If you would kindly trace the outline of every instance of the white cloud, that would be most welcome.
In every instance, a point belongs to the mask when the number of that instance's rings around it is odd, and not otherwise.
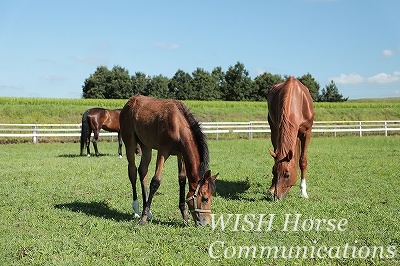
[[[155,42],[154,47],[165,49],[167,49],[174,50],[180,48],[180,45],[173,43],[172,44],[168,43],[160,42],[161,43],[156,43]]]
[[[333,77],[329,79],[329,81],[332,80],[336,83],[339,84],[359,84],[363,82],[364,82],[365,79],[360,75],[358,74],[340,74],[340,76],[338,77]]]
[[[382,51],[383,56],[386,57],[390,57],[395,53],[390,49],[386,49]]]
[[[392,75],[384,73],[380,73],[374,76],[368,78],[367,80],[369,83],[373,83],[384,84],[391,83],[395,82],[400,81],[400,77],[398,74],[400,73],[396,72],[395,73],[395,75]],[[397,73],[397,76],[396,74]]]

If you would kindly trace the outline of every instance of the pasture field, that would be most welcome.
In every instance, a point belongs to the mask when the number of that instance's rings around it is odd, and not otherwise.
[[[210,168],[214,173],[219,172],[216,193],[213,200],[214,223],[208,227],[195,227],[192,222],[184,224],[178,209],[178,189],[176,160],[173,156],[166,162],[162,182],[152,204],[153,219],[143,226],[139,226],[132,218],[131,199],[131,190],[127,174],[126,158],[118,159],[116,142],[99,142],[101,157],[80,157],[78,143],[9,144],[1,146],[0,159],[0,265],[246,265],[398,265],[400,261],[400,242],[399,173],[400,137],[367,136],[363,137],[316,137],[311,140],[309,152],[308,191],[309,199],[300,199],[299,180],[285,200],[274,202],[266,192],[270,185],[273,160],[267,152],[271,145],[269,139],[209,140]],[[154,170],[154,159],[151,166],[151,174]],[[263,223],[257,231],[260,218]],[[225,221],[223,229],[221,218]]]
[[[37,123],[81,123],[81,116],[86,109],[94,107],[102,107],[110,109],[122,108],[128,99],[53,99],[31,98],[10,98],[0,97],[0,123],[24,123],[28,124]],[[357,100],[335,103],[318,102],[314,103],[315,107],[315,121],[352,120],[396,120],[400,119],[400,97],[397,98]],[[263,121],[267,120],[267,102],[242,102],[220,101],[184,101],[200,122],[226,122]]]

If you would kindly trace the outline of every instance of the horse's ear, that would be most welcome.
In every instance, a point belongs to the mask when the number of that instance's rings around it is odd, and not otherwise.
[[[287,160],[290,161],[293,157],[293,151],[291,150],[290,149],[287,155]]]
[[[215,174],[217,175],[211,176],[211,170],[208,170],[204,175],[204,180],[208,180],[213,179],[215,182],[215,180],[219,174],[220,173]]]
[[[274,158],[276,158],[276,153],[274,152],[270,149],[269,150],[270,155]]]
[[[213,181],[214,179],[214,182],[219,174],[218,172],[217,174],[216,174],[213,176],[212,177]]]

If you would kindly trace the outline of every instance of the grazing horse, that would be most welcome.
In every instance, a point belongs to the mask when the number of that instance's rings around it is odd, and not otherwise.
[[[198,123],[188,109],[182,102],[174,100],[162,100],[139,95],[131,97],[123,108],[120,115],[121,135],[125,145],[128,164],[128,174],[132,187],[133,202],[132,206],[136,217],[139,217],[139,211],[136,187],[137,171],[139,172],[143,201],[143,209],[141,218],[139,223],[143,225],[151,215],[150,208],[153,197],[160,185],[163,165],[170,155],[176,155],[178,163],[178,178],[180,190],[179,197],[179,208],[185,222],[189,219],[185,207],[186,202],[196,225],[208,225],[210,221],[212,194],[215,190],[215,180],[218,174],[213,176],[208,168],[209,158],[209,152],[205,137]],[[151,180],[149,195],[147,191],[148,168],[152,155],[152,149],[158,150],[155,173]],[[139,143],[142,153],[140,165],[136,168],[134,150]],[[188,179],[189,189],[185,199],[186,178]]]
[[[121,109],[110,110],[102,108],[92,108],[85,111],[82,117],[82,123],[80,143],[80,154],[82,157],[85,143],[87,148],[87,156],[90,157],[90,141],[91,133],[94,132],[93,144],[95,151],[96,156],[100,156],[97,145],[100,130],[103,129],[110,132],[118,132],[118,153],[121,158],[122,156],[122,150],[121,152],[122,144],[122,140],[120,134],[120,130],[119,117]]]
[[[300,167],[301,173],[301,181],[300,185],[302,197],[307,198],[306,185],[307,151],[310,139],[314,116],[313,102],[308,89],[300,81],[290,76],[286,81],[275,85],[270,89],[267,95],[268,107],[268,120],[271,131],[271,140],[275,151],[269,151],[275,162],[272,170],[273,176],[272,182],[269,191],[274,194],[275,199],[284,198],[292,186],[296,183],[297,177],[297,167]]]

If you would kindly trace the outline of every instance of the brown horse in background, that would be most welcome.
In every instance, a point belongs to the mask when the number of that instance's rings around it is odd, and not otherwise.
[[[93,143],[94,148],[96,156],[100,156],[98,149],[97,144],[99,136],[100,130],[103,129],[110,132],[118,132],[118,153],[121,158],[122,156],[122,150],[121,152],[122,144],[122,140],[120,134],[120,130],[119,117],[121,109],[110,110],[102,108],[92,108],[85,111],[82,117],[82,123],[80,143],[80,154],[82,157],[85,143],[86,143],[87,152],[87,156],[90,157],[90,141],[91,133],[94,132]]]
[[[296,183],[297,177],[297,168],[299,165],[301,172],[301,181],[300,185],[302,197],[307,198],[306,185],[307,150],[311,136],[314,114],[313,102],[308,89],[301,82],[291,76],[285,82],[274,85],[269,91],[267,96],[268,106],[268,120],[271,131],[271,140],[275,151],[269,151],[275,162],[272,170],[273,176],[272,183],[269,191],[274,194],[275,199],[284,198],[292,186]]]
[[[218,174],[213,177],[208,169],[209,153],[205,137],[198,123],[188,109],[182,102],[174,100],[161,100],[144,96],[132,96],[122,110],[120,115],[121,135],[125,145],[128,164],[128,174],[132,187],[133,201],[132,205],[134,210],[135,216],[139,216],[138,204],[136,187],[137,169],[139,173],[143,200],[143,209],[140,224],[144,224],[151,215],[150,209],[153,197],[160,185],[163,166],[170,155],[176,155],[178,162],[178,178],[180,190],[179,197],[179,208],[185,222],[189,219],[185,209],[185,200],[191,213],[196,225],[208,225],[210,221],[212,194],[215,190],[215,180]],[[152,155],[152,149],[158,150],[155,173],[151,181],[149,195],[147,191],[148,168]],[[135,164],[135,148],[138,142],[143,153],[138,169]],[[189,183],[189,191],[185,197],[186,177]]]

